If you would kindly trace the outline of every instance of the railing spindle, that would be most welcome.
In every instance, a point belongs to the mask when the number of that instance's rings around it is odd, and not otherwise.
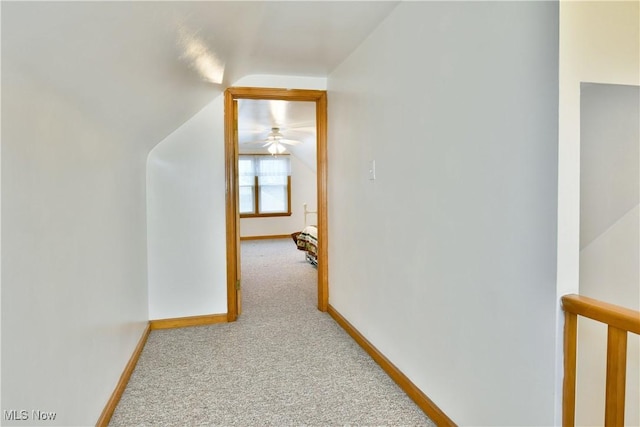
[[[575,423],[577,325],[577,315],[583,316],[603,323],[608,325],[607,366],[605,414],[604,426],[609,427],[622,427],[624,423],[626,370],[627,356],[627,331],[640,335],[640,312],[578,295],[566,295],[562,297],[562,306],[565,313],[564,346],[564,367],[562,423],[564,427],[573,427]]]
[[[564,368],[563,391],[563,404],[562,423],[563,427],[575,427],[576,376],[576,360],[577,338],[577,315],[569,312],[565,312],[564,339]]]
[[[624,426],[625,392],[626,368],[627,344],[627,332],[609,325],[608,330],[607,357],[606,390],[605,417],[605,426],[620,427]]]

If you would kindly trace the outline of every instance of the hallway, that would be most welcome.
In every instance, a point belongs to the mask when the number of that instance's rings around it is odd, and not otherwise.
[[[274,239],[242,242],[243,313],[237,322],[200,327],[156,331],[152,332],[133,375],[110,424],[114,426],[151,425],[404,425],[424,426],[433,425],[423,413],[349,336],[326,314],[316,310],[316,270],[304,260],[304,253],[297,251],[291,239]]]

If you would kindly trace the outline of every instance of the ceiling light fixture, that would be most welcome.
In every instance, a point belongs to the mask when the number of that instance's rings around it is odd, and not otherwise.
[[[274,140],[269,146],[268,149],[269,153],[270,153],[275,156],[275,155],[285,153],[286,149],[278,140]]]
[[[283,134],[280,132],[280,128],[276,127],[272,127],[271,131],[265,140],[263,147],[268,147],[267,149],[272,155],[281,154],[285,152],[286,148],[284,144],[292,145],[296,145],[300,143],[300,141],[289,140],[284,138]]]

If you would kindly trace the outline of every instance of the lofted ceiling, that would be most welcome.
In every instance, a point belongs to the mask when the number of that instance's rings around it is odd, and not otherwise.
[[[199,1],[153,2],[10,2],[2,1],[2,72],[20,73],[60,94],[110,129],[150,148],[187,120],[239,78],[254,74],[268,74],[325,77],[358,46],[399,2],[336,2],[320,1],[290,2]]]

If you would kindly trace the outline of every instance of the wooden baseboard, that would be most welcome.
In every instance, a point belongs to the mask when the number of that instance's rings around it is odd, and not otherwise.
[[[328,307],[328,314],[351,336],[398,385],[427,415],[437,426],[456,426],[456,424],[430,399],[376,348],[352,325],[338,312],[330,304]]]
[[[97,427],[106,427],[109,423],[133,372],[145,345],[151,330],[151,325],[148,323],[141,337],[118,382],[115,389],[107,403],[101,415],[96,424]]]
[[[168,319],[161,319],[149,321],[144,331],[113,392],[96,424],[97,427],[106,427],[109,423],[133,372],[148,338],[151,330],[175,328],[222,323],[227,322],[227,314],[216,314],[212,315],[207,315]]]
[[[277,235],[257,236],[246,236],[240,237],[241,242],[242,241],[247,240],[259,240],[274,239],[291,238],[291,234],[285,234],[283,235]]]
[[[178,328],[185,327],[207,325],[219,323],[225,323],[228,321],[226,312],[223,314],[218,314],[194,316],[188,317],[164,319],[151,320],[150,323],[151,330]]]

